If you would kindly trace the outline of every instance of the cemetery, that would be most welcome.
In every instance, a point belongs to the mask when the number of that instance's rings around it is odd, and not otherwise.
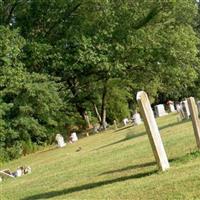
[[[200,200],[200,0],[163,1],[114,0],[0,0],[0,200],[97,200]]]
[[[3,169],[9,167],[14,169],[21,163],[28,163],[32,168],[32,173],[17,179],[6,179],[0,184],[1,192],[1,199],[62,199],[113,199],[117,198],[122,199],[138,199],[192,199],[200,196],[199,185],[199,176],[200,154],[198,150],[200,142],[200,126],[197,105],[193,97],[187,99],[188,105],[191,115],[191,119],[182,120],[181,122],[177,121],[178,112],[172,112],[162,117],[155,118],[153,111],[149,103],[148,97],[145,92],[141,91],[137,93],[137,99],[141,115],[144,120],[144,124],[128,126],[126,129],[121,128],[115,129],[114,127],[103,134],[97,134],[83,138],[76,143],[49,151],[48,150],[35,153],[3,165]],[[31,187],[23,188],[23,185],[29,186],[31,182]],[[187,188],[189,184],[192,188]],[[12,190],[12,193],[8,192]]]

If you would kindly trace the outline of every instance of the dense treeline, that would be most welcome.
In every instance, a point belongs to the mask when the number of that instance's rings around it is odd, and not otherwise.
[[[198,31],[198,4],[194,0],[166,1],[137,1],[89,0],[12,0],[0,1],[0,143],[1,160],[11,159],[34,150],[39,145],[51,144],[57,132],[66,134],[66,128],[76,126],[86,127],[89,119],[93,122],[98,122],[105,128],[106,121],[112,123],[114,119],[119,121],[136,109],[135,95],[138,90],[143,90],[147,91],[153,102],[162,102],[168,99],[177,100],[190,95],[200,97],[199,82],[200,70],[199,66],[198,49],[199,42]]]

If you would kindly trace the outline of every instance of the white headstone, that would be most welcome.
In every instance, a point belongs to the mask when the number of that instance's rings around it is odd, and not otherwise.
[[[175,105],[177,112],[179,112],[181,108],[181,105],[178,103],[175,104]]]
[[[185,114],[183,110],[183,107],[181,103],[179,104],[178,102],[176,105],[176,109],[180,116],[181,120],[183,120],[185,118]]]
[[[78,141],[78,138],[76,132],[73,132],[70,137],[71,141],[74,142]]]
[[[124,125],[126,126],[129,122],[128,118],[124,118],[123,121]]]
[[[161,117],[167,115],[167,113],[166,112],[163,104],[158,104],[160,105],[157,105],[153,108],[155,108],[155,113],[157,117]]]
[[[149,138],[150,142],[154,155],[154,156],[159,167],[163,171],[167,170],[170,167],[169,164],[167,157],[162,141],[158,128],[149,100],[147,94],[143,91],[141,91],[137,93],[137,99],[140,109],[140,111],[144,120],[144,124]]]
[[[176,112],[174,105],[175,104],[171,104],[170,102],[169,107],[170,112]]]
[[[135,113],[133,116],[133,121],[135,125],[138,125],[142,123],[141,117],[139,113]]]
[[[66,146],[66,142],[65,144],[64,139],[62,135],[58,134],[56,136],[56,140],[58,144],[58,147],[62,147]]]

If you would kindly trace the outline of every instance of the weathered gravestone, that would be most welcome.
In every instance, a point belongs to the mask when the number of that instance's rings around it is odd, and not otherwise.
[[[159,167],[162,171],[164,171],[168,169],[170,167],[169,164],[167,157],[162,141],[158,128],[149,100],[147,94],[143,91],[141,91],[137,93],[137,99],[140,109],[144,122],[145,127],[149,138],[154,155],[154,156]]]
[[[117,121],[115,120],[113,121],[114,127],[114,129],[117,130]]]
[[[161,117],[167,115],[167,113],[166,112],[163,104],[158,104],[160,105],[157,105],[154,107],[155,111],[156,117]]]
[[[182,109],[184,113],[184,117],[185,119],[189,119],[190,117],[190,112],[187,100],[181,102]]]
[[[176,104],[176,109],[179,114],[180,118],[180,120],[183,120],[185,118],[185,114],[182,108],[182,105],[179,103]],[[178,118],[179,120],[179,117]]]
[[[58,147],[62,147],[66,146],[66,142],[65,144],[64,139],[62,135],[61,134],[57,134],[55,140],[56,138],[57,144],[58,142]]]
[[[132,118],[133,119],[133,123],[136,125],[140,125],[142,122],[141,117],[139,113],[135,113]]]
[[[199,149],[200,147],[200,120],[198,116],[198,111],[197,106],[195,102],[195,99],[192,97],[191,97],[187,99],[191,115],[192,122],[195,135],[197,146]]]
[[[176,112],[175,108],[173,103],[171,103],[170,102],[169,107],[170,112]]]
[[[123,121],[125,127],[129,122],[128,118],[124,118]]]
[[[76,132],[72,132],[74,133],[71,133],[70,139],[70,143],[73,143],[79,140],[78,139]]]

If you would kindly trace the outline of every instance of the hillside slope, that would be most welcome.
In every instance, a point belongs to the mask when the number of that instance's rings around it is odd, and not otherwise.
[[[32,174],[14,179],[8,179],[0,184],[1,193],[0,200],[11,200],[20,199],[24,200],[51,199],[113,199],[163,199],[200,199],[200,154],[196,149],[196,145],[192,127],[191,121],[177,122],[177,115],[173,114],[157,119],[162,136],[164,144],[170,163],[171,167],[169,171],[163,173],[158,171],[148,139],[143,125],[132,127],[123,128],[117,131],[111,130],[107,132],[94,135],[80,140],[74,144],[69,144],[65,147],[61,149],[56,149],[38,152],[6,164],[0,168],[9,168],[13,170],[22,165],[30,165],[32,169]],[[75,151],[81,146],[81,151]]]

